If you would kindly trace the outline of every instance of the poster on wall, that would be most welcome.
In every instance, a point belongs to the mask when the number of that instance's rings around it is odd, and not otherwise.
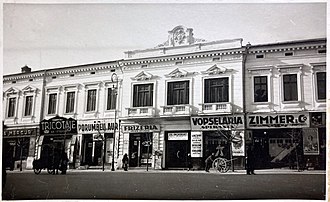
[[[191,135],[191,157],[202,157],[202,134],[199,132],[192,132]]]
[[[244,141],[244,132],[242,131],[232,131],[232,152],[233,156],[243,156],[245,155],[244,150],[245,146]]]
[[[319,146],[318,129],[316,128],[303,128],[303,145],[304,155],[319,155]]]

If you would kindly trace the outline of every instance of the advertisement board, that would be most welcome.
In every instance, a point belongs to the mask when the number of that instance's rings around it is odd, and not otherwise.
[[[303,131],[303,147],[304,155],[319,155],[319,144],[318,129],[316,128],[303,128],[302,133]]]
[[[203,142],[201,141],[203,141],[202,137],[203,137],[201,132],[191,132],[191,157],[202,157],[203,146]]]
[[[244,147],[245,149],[244,132],[242,131],[232,131],[232,145],[231,143],[232,148],[232,152],[233,156],[245,156],[245,152]]]
[[[219,116],[201,116],[191,117],[191,129],[194,131],[212,131],[220,129],[226,130],[239,129],[244,129],[244,116],[242,115],[223,115]]]

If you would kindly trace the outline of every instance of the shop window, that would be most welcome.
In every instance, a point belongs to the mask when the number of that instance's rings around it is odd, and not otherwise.
[[[284,93],[284,101],[298,101],[298,94],[297,79],[297,75],[295,74],[286,74],[288,75],[283,75],[283,79]]]
[[[168,105],[176,105],[185,104],[189,104],[189,81],[180,81],[178,82],[170,82],[168,83],[167,102]]]
[[[57,95],[56,93],[52,93],[54,94],[49,94],[48,109],[48,114],[54,114],[56,113],[56,109]]]
[[[206,79],[205,82],[205,86],[204,91],[205,89],[204,98],[204,102],[207,103],[211,103],[228,102],[229,100],[229,78],[217,78],[215,79]]]
[[[267,76],[257,76],[255,77],[254,78],[254,102],[267,102],[268,100],[268,91]]]
[[[326,99],[326,72],[318,72],[316,73],[317,83],[317,99],[320,100]]]
[[[108,88],[107,97],[107,110],[112,110],[116,108],[116,90],[112,88]]]
[[[153,84],[140,84],[138,85],[134,85],[133,90],[133,107],[138,107],[153,106]]]
[[[75,100],[75,92],[67,92],[66,107],[66,113],[72,113],[74,112]]]
[[[16,98],[9,98],[8,109],[8,117],[14,117],[15,115],[16,102]]]
[[[96,109],[96,94],[97,90],[95,89],[91,89],[93,90],[88,90],[87,95],[87,107],[86,111],[88,112],[95,111]]]
[[[25,99],[25,105],[24,116],[31,116],[32,112],[33,96],[26,96]]]

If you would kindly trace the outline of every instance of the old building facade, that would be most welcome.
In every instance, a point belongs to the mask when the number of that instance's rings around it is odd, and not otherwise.
[[[168,32],[168,40],[153,49],[127,51],[123,60],[115,61],[17,74],[4,76],[4,95],[3,99],[4,137],[12,148],[27,128],[35,129],[24,137],[29,144],[29,152],[23,151],[23,159],[16,154],[9,154],[17,164],[21,165],[18,161],[26,162],[23,168],[31,169],[33,159],[46,157],[51,153],[63,151],[68,154],[71,168],[110,166],[120,170],[122,156],[126,153],[129,157],[130,168],[149,167],[153,169],[186,169],[190,155],[194,169],[204,169],[204,159],[212,153],[233,160],[235,169],[245,169],[245,145],[254,145],[258,159],[257,168],[283,167],[289,165],[289,157],[295,152],[313,167],[323,169],[325,161],[325,109],[326,87],[325,39],[298,41],[272,44],[250,45],[242,46],[242,39],[233,39],[208,42],[204,40],[194,38],[192,29],[182,26],[178,26]],[[235,140],[231,142],[228,137]]]

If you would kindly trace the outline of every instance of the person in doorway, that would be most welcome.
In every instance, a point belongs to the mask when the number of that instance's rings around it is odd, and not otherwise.
[[[61,164],[60,166],[61,170],[61,174],[66,174],[67,168],[67,167],[69,160],[67,156],[67,153],[65,152],[63,152],[61,156]]]
[[[124,171],[128,171],[128,162],[129,158],[128,160],[128,155],[125,153],[122,159],[122,163],[123,165],[122,166],[124,170]]]
[[[254,165],[254,160],[255,162],[254,155],[254,150],[252,145],[249,145],[247,149],[246,162],[246,167],[247,175],[251,175],[251,174],[255,175],[254,168],[255,170]]]
[[[54,167],[53,171],[53,175],[58,174],[58,172],[61,162],[61,158],[60,153],[58,149],[54,149],[53,158],[53,169]]]
[[[209,168],[210,169],[215,158],[215,156],[213,152],[209,157],[206,158],[205,163],[205,171],[208,172],[209,172]]]
[[[192,167],[191,155],[189,152],[187,158],[187,163],[188,171],[190,171],[191,170],[193,166]]]

